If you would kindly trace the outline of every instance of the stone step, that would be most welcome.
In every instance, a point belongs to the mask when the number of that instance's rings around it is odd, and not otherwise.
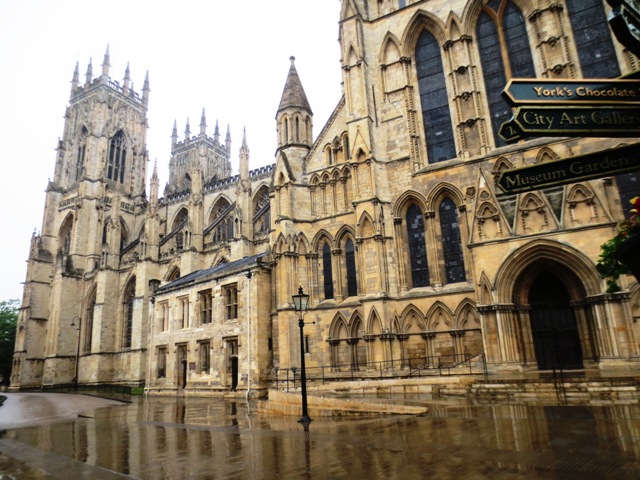
[[[509,400],[509,399],[530,400],[554,398],[561,394],[565,399],[581,401],[586,400],[629,400],[640,399],[640,379],[631,377],[627,378],[590,379],[580,378],[572,378],[554,382],[552,380],[530,379],[510,380],[478,381],[465,387],[459,386],[452,388],[441,388],[438,393],[442,395],[460,396],[465,394],[475,399]],[[467,393],[461,393],[463,389]]]

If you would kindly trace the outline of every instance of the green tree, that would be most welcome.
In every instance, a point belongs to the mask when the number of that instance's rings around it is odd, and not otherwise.
[[[17,299],[0,301],[0,374],[3,379],[3,383],[8,383],[10,378],[12,366],[12,361],[16,334],[16,330],[18,315],[18,310],[20,305]]]

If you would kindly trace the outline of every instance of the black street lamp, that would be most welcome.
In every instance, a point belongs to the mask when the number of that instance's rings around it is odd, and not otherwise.
[[[300,345],[301,365],[301,380],[302,402],[302,415],[298,422],[306,426],[312,421],[308,414],[307,394],[306,385],[305,350],[304,347],[304,321],[303,316],[308,307],[309,295],[303,293],[303,289],[300,285],[297,295],[292,296],[295,307],[295,310],[299,316]]]
[[[75,365],[73,381],[74,385],[74,389],[77,390],[78,384],[78,369],[79,359],[80,345],[81,323],[81,317],[76,316],[72,318],[71,326],[76,328],[78,332],[77,337],[77,345],[75,359]],[[77,326],[76,324],[77,321]]]

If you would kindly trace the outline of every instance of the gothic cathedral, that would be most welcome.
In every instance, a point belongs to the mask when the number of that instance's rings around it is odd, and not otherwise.
[[[640,367],[640,288],[632,277],[620,278],[621,290],[611,294],[595,267],[602,243],[611,238],[640,188],[637,172],[505,195],[495,184],[500,173],[511,169],[605,151],[638,142],[636,138],[534,137],[507,145],[498,131],[514,112],[500,94],[510,78],[564,79],[621,78],[639,71],[638,60],[614,39],[607,23],[608,4],[602,0],[340,0],[339,32],[342,93],[329,119],[314,139],[312,108],[292,58],[276,116],[277,154],[273,166],[250,170],[246,135],[239,150],[239,173],[231,172],[231,141],[228,129],[222,142],[218,124],[210,137],[204,110],[195,136],[188,125],[181,141],[174,124],[168,185],[161,196],[155,167],[146,193],[149,156],[146,145],[149,77],[139,94],[132,89],[128,68],[121,83],[111,78],[108,49],[97,78],[90,63],[83,83],[76,65],[53,177],[47,187],[42,231],[32,238],[10,385],[17,389],[72,383],[137,385],[154,394],[209,394],[232,390],[262,396],[282,372],[296,371],[303,348],[308,369],[394,376],[415,363],[423,366],[448,364],[483,356],[491,372],[545,370],[559,365],[567,369],[627,369]],[[298,339],[298,317],[291,299],[301,285],[309,297],[304,342]]]

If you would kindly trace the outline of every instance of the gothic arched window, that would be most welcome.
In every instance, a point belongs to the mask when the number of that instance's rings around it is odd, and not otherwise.
[[[346,266],[347,286],[347,290],[348,296],[357,296],[357,280],[356,269],[355,252],[354,245],[351,239],[348,239],[345,245],[345,260]]]
[[[253,219],[254,227],[254,232],[256,235],[268,233],[270,230],[270,201],[268,188],[266,186],[261,189],[256,197],[256,203],[254,209],[254,215]]]
[[[429,285],[429,272],[427,258],[423,217],[422,213],[418,207],[414,204],[409,207],[406,214],[408,242],[411,270],[412,288],[420,287]]]
[[[429,163],[434,163],[453,158],[456,156],[455,146],[449,106],[449,100],[447,92],[440,47],[435,37],[425,29],[419,37],[415,50],[416,64],[424,127],[428,159]]]
[[[501,146],[506,144],[498,135],[500,125],[512,116],[512,109],[500,95],[508,78],[535,78],[535,71],[524,18],[517,6],[511,0],[490,0],[482,9],[476,28],[485,87],[489,106],[491,120],[496,146]]]
[[[217,243],[232,240],[234,236],[234,221],[232,213],[234,205],[230,204],[225,198],[220,198],[215,205],[211,212],[209,219],[210,225],[207,229],[207,231],[212,231],[212,242]]]
[[[134,307],[135,290],[136,284],[134,277],[127,285],[124,293],[123,304],[123,318],[122,341],[122,348],[131,348],[132,344],[133,309]]]
[[[124,176],[126,164],[126,142],[125,137],[122,131],[118,131],[111,140],[109,150],[107,166],[107,178],[120,183],[124,183]]]
[[[84,164],[86,152],[86,146],[88,133],[87,129],[83,126],[78,142],[78,146],[76,162],[76,171],[75,180],[77,181],[81,178],[84,167]]]
[[[59,233],[58,237],[59,245],[59,251],[63,254],[69,254],[71,250],[71,243],[73,224],[73,220],[74,220],[72,215],[68,215],[61,227]]]
[[[332,257],[331,249],[329,243],[325,243],[322,250],[322,262],[323,266],[324,286],[324,295],[325,299],[330,299],[334,298],[333,284],[332,271]]]
[[[583,78],[611,78],[620,76],[620,71],[602,0],[566,0],[568,17],[571,23],[574,41],[578,51]]]
[[[457,210],[453,201],[449,198],[445,198],[440,205],[439,212],[443,248],[447,283],[452,283],[464,281],[466,279],[464,262]]]
[[[95,291],[94,291],[87,305],[84,322],[82,323],[83,331],[82,333],[84,341],[83,340],[82,351],[84,353],[90,353],[92,346],[92,335],[93,329],[94,311],[96,303],[96,295]]]

